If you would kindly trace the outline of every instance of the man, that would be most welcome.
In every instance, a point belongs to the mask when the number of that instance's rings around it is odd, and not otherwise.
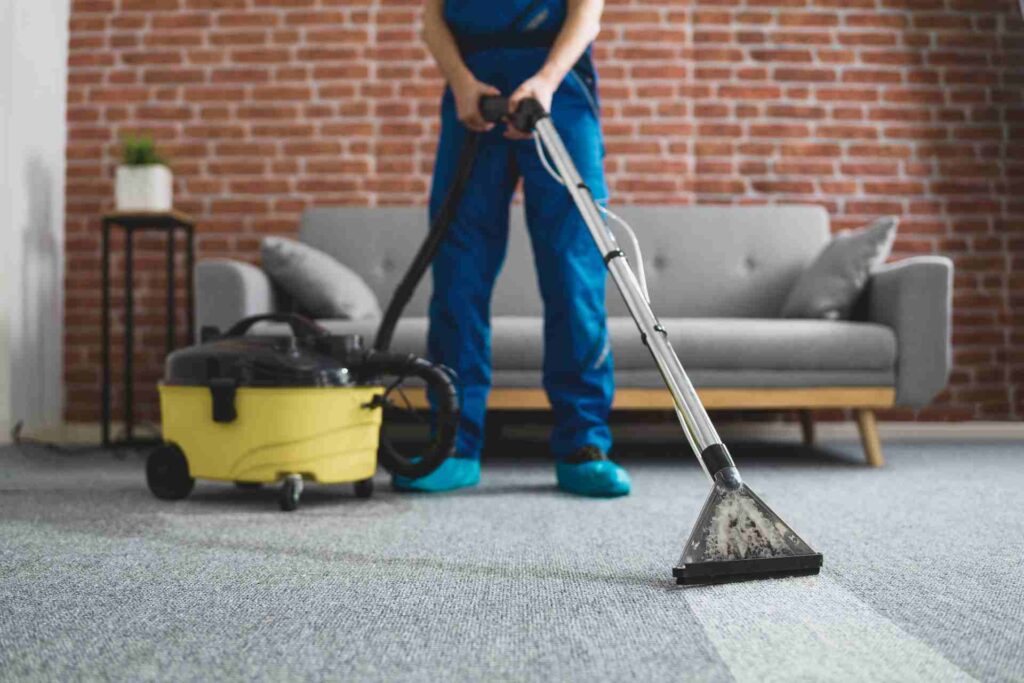
[[[526,215],[545,309],[543,383],[554,411],[555,425],[551,440],[558,483],[563,490],[580,495],[602,497],[627,495],[631,487],[627,472],[606,457],[612,441],[607,419],[614,389],[612,359],[605,315],[605,268],[600,254],[565,189],[545,171],[529,136],[503,125],[495,127],[482,120],[478,102],[483,95],[509,94],[512,111],[523,98],[536,98],[549,113],[585,181],[600,201],[607,196],[602,164],[604,154],[590,46],[598,33],[603,0],[426,0],[423,36],[447,82],[441,109],[441,132],[429,205],[432,216],[439,210],[455,174],[458,155],[469,129],[483,134],[478,155],[450,229],[434,261],[428,349],[431,359],[456,370],[462,410],[456,454],[430,475],[414,480],[396,477],[395,486],[401,490],[442,491],[478,484],[487,396],[490,388],[490,298],[507,248],[510,202],[519,177],[523,180]]]

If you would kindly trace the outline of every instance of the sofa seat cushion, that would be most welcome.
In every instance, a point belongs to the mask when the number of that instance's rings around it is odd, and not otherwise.
[[[879,324],[846,321],[718,318],[670,318],[661,320],[685,368],[695,374],[697,370],[781,373],[791,371],[836,373],[872,371],[876,376],[893,377],[896,356],[896,338],[891,328]],[[492,360],[495,371],[538,371],[542,364],[542,320],[534,317],[499,316],[492,321]],[[652,358],[640,340],[638,330],[630,318],[615,317],[609,319],[615,366],[618,373],[654,370]],[[404,318],[398,325],[392,346],[397,351],[425,354],[427,326],[426,318]],[[361,333],[367,346],[373,343],[377,321],[321,320],[334,333]]]
[[[896,356],[896,338],[891,328],[873,323],[821,320],[748,319],[723,318],[670,318],[660,320],[684,366],[699,369],[758,370],[892,370]],[[632,320],[619,318],[610,321],[616,366],[623,369],[647,369],[652,362],[648,350],[639,340],[639,334]]]

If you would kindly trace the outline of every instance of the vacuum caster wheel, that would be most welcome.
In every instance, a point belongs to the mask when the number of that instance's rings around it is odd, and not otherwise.
[[[280,490],[279,500],[280,507],[282,511],[293,511],[297,509],[303,488],[303,481],[301,475],[294,474],[286,476]]]
[[[234,483],[236,488],[242,490],[257,490],[262,487],[262,483],[256,482],[236,481]]]
[[[354,490],[356,498],[367,499],[373,495],[374,489],[374,482],[372,478],[361,480],[354,482]]]
[[[172,444],[164,444],[153,450],[147,458],[146,467],[146,475],[148,487],[157,498],[164,500],[179,500],[188,496],[194,486],[194,480],[190,475],[187,461],[183,452],[176,446]]]

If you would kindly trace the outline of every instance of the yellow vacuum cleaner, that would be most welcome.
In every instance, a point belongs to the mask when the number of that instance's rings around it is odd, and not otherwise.
[[[359,335],[333,335],[314,322],[294,314],[271,314],[244,319],[224,334],[207,330],[207,342],[172,353],[167,360],[164,380],[159,386],[164,443],[149,455],[146,469],[148,486],[156,497],[168,500],[185,498],[192,490],[195,478],[230,481],[245,489],[281,481],[280,507],[288,511],[298,508],[304,480],[325,484],[353,483],[357,497],[370,498],[379,454],[387,469],[414,478],[432,472],[453,450],[458,410],[457,393],[447,370],[414,356],[363,349]],[[405,458],[379,437],[384,412],[393,407],[388,395],[407,377],[420,378],[438,400],[432,444],[415,459]],[[273,321],[289,324],[292,336],[263,336],[247,334],[256,323]]]

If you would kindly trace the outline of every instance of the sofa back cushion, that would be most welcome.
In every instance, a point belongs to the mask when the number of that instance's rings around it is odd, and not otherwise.
[[[615,211],[633,226],[644,253],[648,281],[655,313],[667,317],[777,317],[791,285],[829,240],[828,216],[820,206],[793,206],[721,207],[715,206],[618,206]],[[307,210],[302,219],[299,239],[330,254],[359,274],[369,285],[385,308],[429,228],[425,207],[326,207]],[[507,260],[494,291],[492,315],[541,315],[542,309],[522,208],[516,205],[513,209]],[[406,315],[425,316],[431,284],[428,272],[406,310]],[[608,302],[610,315],[628,314],[613,283],[608,282]],[[616,232],[621,247],[634,262],[627,239]]]

